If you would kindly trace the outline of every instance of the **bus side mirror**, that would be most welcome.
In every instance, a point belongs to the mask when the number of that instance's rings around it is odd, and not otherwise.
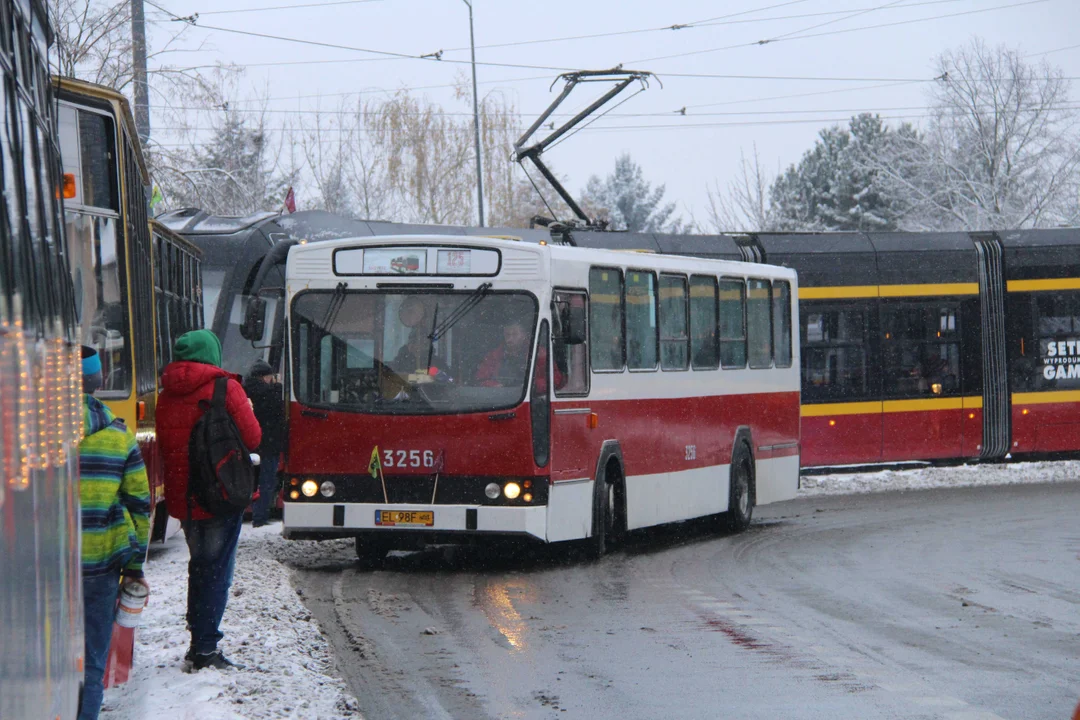
[[[266,302],[263,298],[255,296],[249,298],[246,307],[244,321],[240,328],[240,333],[242,337],[252,342],[261,340],[265,331]]]
[[[586,324],[585,311],[584,307],[568,306],[560,309],[562,316],[560,325],[563,332],[562,341],[568,345],[578,345],[586,343]]]

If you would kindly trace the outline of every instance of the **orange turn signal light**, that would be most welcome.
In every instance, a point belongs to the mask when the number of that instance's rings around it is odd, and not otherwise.
[[[836,424],[836,420],[834,419],[830,419],[829,421],[829,425],[831,426],[835,426]]]
[[[1029,409],[1025,408],[1021,410],[1022,415],[1026,415],[1029,414]]]
[[[146,405],[145,401],[138,401],[136,406],[137,412],[137,420],[142,421],[146,419]]]
[[[599,422],[598,413],[590,413],[588,417],[588,428],[593,429],[598,428]]]
[[[73,173],[64,173],[62,177],[62,195],[64,199],[71,199],[76,197],[76,181]]]

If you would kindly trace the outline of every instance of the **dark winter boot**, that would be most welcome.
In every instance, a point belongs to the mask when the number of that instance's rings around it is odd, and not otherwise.
[[[246,667],[240,664],[234,663],[227,659],[219,649],[209,654],[195,654],[192,666],[193,671],[197,671],[208,667],[212,667],[220,670],[224,670],[228,668],[234,668],[238,670],[242,670]]]

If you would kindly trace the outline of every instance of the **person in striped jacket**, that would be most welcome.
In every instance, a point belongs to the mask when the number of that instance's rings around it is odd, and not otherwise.
[[[103,693],[103,682],[121,581],[145,583],[142,567],[146,556],[150,522],[150,493],[145,466],[134,435],[107,407],[91,395],[101,384],[101,363],[95,349],[83,346],[83,385],[84,395],[83,438],[80,443],[81,558],[84,601],[85,648],[84,683],[77,720],[95,720],[99,714]]]

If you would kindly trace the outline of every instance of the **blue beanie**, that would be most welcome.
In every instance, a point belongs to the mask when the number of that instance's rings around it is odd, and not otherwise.
[[[102,366],[99,354],[93,347],[83,345],[81,349],[82,361],[83,393],[91,394],[101,387],[103,383],[102,372]]]

